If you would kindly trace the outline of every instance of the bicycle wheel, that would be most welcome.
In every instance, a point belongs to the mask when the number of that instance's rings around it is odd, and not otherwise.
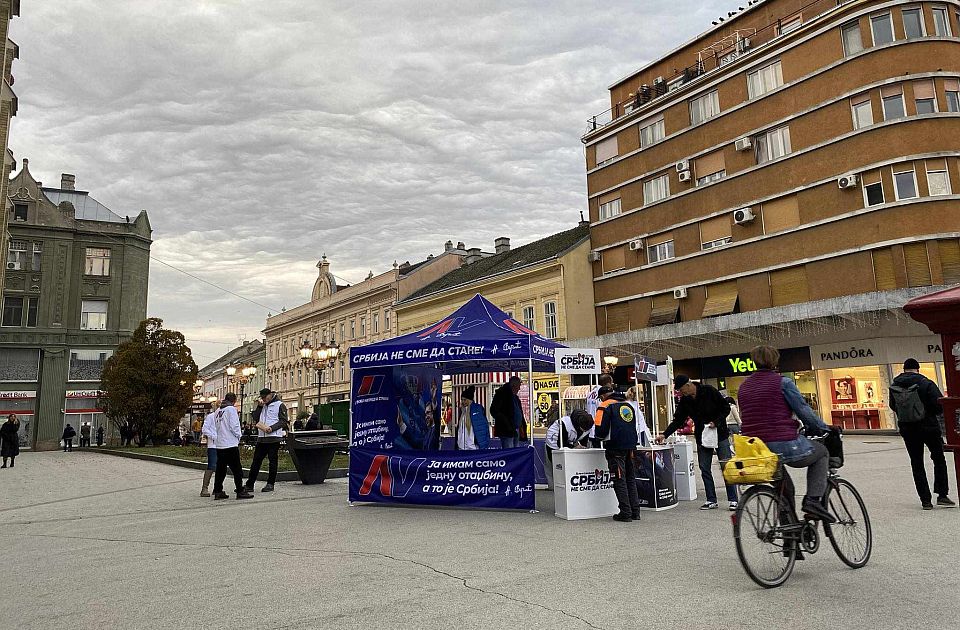
[[[770,486],[758,485],[750,488],[742,495],[734,516],[734,538],[739,559],[745,571],[752,580],[764,588],[773,588],[782,585],[789,577],[796,563],[797,547],[796,536],[784,532],[783,516],[789,512],[781,506],[778,494]]]
[[[828,488],[826,503],[831,514],[836,518],[836,522],[828,525],[825,529],[835,551],[840,560],[852,568],[861,568],[867,563],[872,552],[872,528],[866,507],[859,493],[850,482],[839,478],[832,480]]]

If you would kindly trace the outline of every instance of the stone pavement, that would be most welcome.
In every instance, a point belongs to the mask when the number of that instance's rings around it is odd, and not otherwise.
[[[957,628],[960,614],[957,536],[960,510],[920,511],[906,455],[898,437],[848,438],[845,474],[862,491],[874,522],[874,554],[868,567],[854,572],[840,563],[825,540],[819,553],[798,565],[789,583],[767,592],[751,583],[738,564],[727,511],[698,512],[696,501],[628,524],[603,521],[566,522],[552,516],[552,493],[538,491],[538,514],[364,506],[348,507],[344,480],[319,486],[279,483],[277,492],[250,500],[213,502],[199,497],[200,472],[92,453],[26,453],[0,475],[0,629],[257,628],[268,629],[361,628],[471,629],[476,628],[705,628]]]

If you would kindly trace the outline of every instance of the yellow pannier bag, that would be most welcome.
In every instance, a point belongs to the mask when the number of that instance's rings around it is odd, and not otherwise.
[[[779,456],[774,453],[758,438],[733,434],[734,456],[726,462],[723,468],[723,474],[725,481],[729,484],[750,484],[770,482],[775,478],[778,468]]]

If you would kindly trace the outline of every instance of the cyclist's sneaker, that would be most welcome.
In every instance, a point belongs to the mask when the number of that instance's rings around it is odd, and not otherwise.
[[[717,502],[712,502],[708,501],[701,505],[699,509],[702,510],[708,510],[717,509],[719,506]]]
[[[729,503],[729,509],[730,511],[734,511],[736,510],[738,506],[738,502],[734,501]]]
[[[955,507],[957,504],[947,497],[949,496],[943,495],[938,497],[936,504],[939,506],[948,507]]]
[[[802,505],[802,509],[804,513],[815,517],[827,523],[834,523],[836,520],[824,506],[821,502],[805,498]]]

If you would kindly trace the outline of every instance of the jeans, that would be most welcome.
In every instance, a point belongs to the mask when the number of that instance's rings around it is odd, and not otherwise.
[[[223,483],[226,476],[226,471],[229,466],[233,474],[236,491],[243,489],[243,474],[238,446],[233,448],[217,449],[217,463],[214,488],[214,493],[223,492]]]
[[[69,439],[64,439],[64,445],[63,450],[64,452],[71,451],[72,451],[72,448],[73,438],[67,438]]]
[[[278,467],[278,454],[280,446],[280,442],[258,442],[256,446],[247,481],[246,486],[251,489],[253,488],[258,476],[264,457],[268,457],[269,465],[268,479],[267,483],[271,485],[275,484]]]
[[[632,516],[639,513],[640,508],[636,478],[635,451],[631,450],[607,450],[605,454],[618,503],[620,516]]]
[[[515,436],[511,437],[500,437],[501,448],[505,449],[510,448],[514,448],[518,447],[518,438]]]
[[[215,471],[217,467],[217,448],[207,448],[207,470],[211,470]]]
[[[929,449],[934,468],[934,492],[939,496],[946,496],[948,492],[948,477],[941,433],[938,427],[918,425],[914,426],[901,424],[899,429],[909,455],[917,492],[922,503],[930,503],[932,498],[923,459],[924,451],[924,446]]]
[[[83,437],[81,436],[79,443],[80,448],[85,446],[88,447],[90,446],[90,438],[88,437]]]
[[[731,452],[729,439],[719,441],[717,449],[705,448],[699,445],[697,447],[699,464],[707,502],[717,503],[717,496],[713,477],[712,462],[715,451],[719,460],[725,461],[731,458]],[[738,497],[736,486],[732,485],[726,485],[726,494],[729,502],[736,502]]]

